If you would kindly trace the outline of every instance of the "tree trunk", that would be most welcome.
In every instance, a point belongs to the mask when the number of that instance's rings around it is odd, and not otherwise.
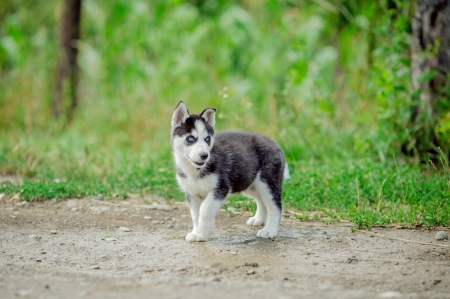
[[[78,103],[77,89],[78,83],[78,72],[77,57],[78,49],[77,42],[80,37],[81,0],[65,0],[64,3],[63,13],[60,24],[60,47],[56,73],[56,84],[52,107],[52,112],[55,118],[59,118],[64,111],[64,98],[69,97],[66,114],[68,124],[72,121],[74,113]]]
[[[422,155],[428,153],[436,153],[439,145],[439,141],[435,133],[436,120],[442,112],[440,108],[444,104],[448,105],[450,101],[448,97],[448,93],[444,89],[449,86],[448,77],[450,74],[450,0],[417,0],[416,12],[412,24],[412,33],[413,37],[411,47],[412,52],[411,79],[412,86],[415,96],[415,102],[412,116],[414,127],[414,140],[410,145],[408,151],[414,149],[418,154]]]

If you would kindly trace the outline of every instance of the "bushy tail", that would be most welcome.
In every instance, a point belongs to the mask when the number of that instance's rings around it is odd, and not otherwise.
[[[285,163],[283,176],[284,180],[289,180],[291,177],[289,171],[288,165],[289,164]]]

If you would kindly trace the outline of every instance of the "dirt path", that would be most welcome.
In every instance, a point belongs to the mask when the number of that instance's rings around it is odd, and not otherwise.
[[[319,222],[303,222],[290,218],[283,218],[279,236],[272,240],[256,239],[257,229],[245,226],[246,215],[232,217],[221,210],[217,218],[216,236],[206,243],[187,243],[183,239],[192,226],[187,205],[181,204],[169,212],[166,206],[155,206],[150,210],[138,199],[110,204],[89,200],[72,200],[59,203],[19,203],[3,198],[0,204],[0,293],[2,298],[206,298],[356,298],[450,298],[450,247],[412,243],[384,238],[377,234],[351,233],[349,225],[327,226]],[[422,242],[446,245],[450,243],[434,240],[435,231],[375,229],[378,233]],[[245,266],[246,263],[257,263],[257,267]],[[119,227],[128,227],[130,232],[121,231]]]

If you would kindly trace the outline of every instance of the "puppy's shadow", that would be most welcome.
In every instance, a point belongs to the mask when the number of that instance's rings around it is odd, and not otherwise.
[[[309,228],[308,229],[297,227],[285,227],[281,226],[278,234],[274,239],[267,239],[256,237],[257,229],[249,228],[245,231],[237,230],[224,232],[208,241],[209,246],[220,247],[226,250],[253,249],[251,248],[268,249],[273,248],[287,242],[303,242],[311,237],[323,235],[323,229]]]

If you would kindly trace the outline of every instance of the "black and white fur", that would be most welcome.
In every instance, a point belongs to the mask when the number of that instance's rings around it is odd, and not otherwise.
[[[215,227],[215,216],[225,199],[232,193],[241,192],[256,200],[257,208],[256,214],[247,220],[247,225],[259,226],[264,225],[257,233],[257,237],[268,238],[273,238],[277,235],[281,218],[282,206],[281,202],[283,173],[286,177],[284,154],[278,145],[267,137],[255,133],[233,132],[220,132],[215,134],[214,130],[216,109],[208,108],[198,115],[190,115],[185,104],[181,101],[173,113],[171,125],[171,139],[176,169],[176,178],[189,203],[193,222],[193,231],[186,236],[186,241],[204,241],[214,233]]]

